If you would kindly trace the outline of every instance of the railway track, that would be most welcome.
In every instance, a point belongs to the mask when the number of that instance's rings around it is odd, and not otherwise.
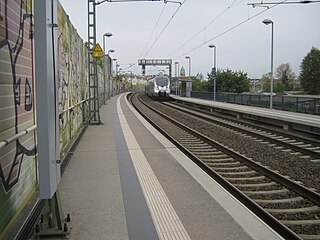
[[[312,162],[316,163],[320,163],[320,142],[312,139],[270,129],[260,126],[254,124],[246,123],[242,121],[228,117],[219,116],[215,114],[211,114],[207,112],[202,110],[179,105],[166,102],[165,101],[165,105],[179,111],[189,114],[193,116],[209,122],[226,128],[233,131],[235,134],[239,134],[252,140],[264,143],[265,144],[270,144],[270,146],[277,147],[283,151],[289,152],[293,155],[297,155],[303,159],[308,159]]]
[[[138,99],[135,95],[132,101],[137,110],[143,115],[161,131],[184,152],[199,166],[217,181],[286,239],[320,239],[320,195],[310,189],[303,186],[298,182],[289,179],[253,160],[240,154],[232,149],[217,142],[198,132],[149,105],[145,102],[141,103],[137,103]],[[148,117],[143,113],[146,108],[157,114],[157,117]],[[155,118],[159,119],[159,115],[164,119],[155,123]]]

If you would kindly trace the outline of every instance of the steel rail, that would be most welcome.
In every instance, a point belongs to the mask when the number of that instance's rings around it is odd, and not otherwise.
[[[298,235],[291,230],[257,204],[240,191],[230,183],[213,170],[207,165],[196,157],[196,156],[183,146],[178,143],[175,139],[158,126],[149,118],[131,101],[136,110],[153,126],[157,129],[175,145],[183,152],[196,164],[204,171],[215,180],[240,201],[256,214],[271,227],[276,231],[282,236],[287,239],[301,239]],[[206,142],[223,151],[227,150],[227,153],[232,150],[228,149],[222,150],[224,148],[222,146],[213,142],[206,137],[199,133],[194,132],[194,131],[180,123],[153,108],[142,102],[145,105],[150,109],[174,124],[187,131],[191,130],[198,138],[202,139],[204,138]],[[237,154],[232,151],[232,155],[238,158],[238,154]],[[246,159],[249,162],[253,162],[249,159]],[[260,165],[256,168],[264,167]],[[240,157],[245,159],[246,158],[243,156]],[[271,170],[265,169],[269,172]],[[283,177],[279,175],[280,178],[284,178]],[[285,181],[289,181],[287,178]]]
[[[320,194],[309,189],[279,174],[248,158],[219,143],[196,131],[180,123],[167,115],[162,113],[150,106],[149,106],[143,102],[141,102],[149,108],[164,118],[192,134],[196,136],[207,143],[214,146],[214,147],[236,159],[238,159],[255,170],[267,176],[273,180],[280,183],[290,189],[302,196],[308,199],[319,206],[320,206]]]
[[[297,146],[299,145],[294,145],[266,136],[247,130],[238,128],[237,126],[233,126],[233,125],[216,120],[209,117],[203,116],[198,115],[197,113],[191,112],[190,111],[178,108],[165,103],[165,105],[170,107],[174,109],[191,115],[200,118],[218,125],[230,128],[239,132],[242,132],[267,141],[284,147],[293,149],[294,151],[301,152],[310,156],[320,159],[320,153]],[[318,145],[318,144],[313,141],[304,138],[298,137],[283,133],[277,132],[276,131],[263,128],[252,125],[238,121],[225,118],[229,121],[234,122],[238,124],[242,124],[259,129],[260,130],[267,131],[271,133],[276,134],[295,139],[296,140],[302,141],[309,144]],[[198,111],[202,113],[204,112],[200,111]]]
[[[307,138],[302,137],[295,134],[291,134],[284,132],[282,132],[265,127],[252,123],[247,122],[224,115],[225,116],[218,115],[213,112],[209,112],[200,108],[192,107],[192,105],[196,106],[205,107],[205,109],[210,109],[212,108],[199,104],[194,104],[194,103],[187,105],[182,103],[176,102],[172,104],[177,105],[186,108],[192,109],[205,114],[224,119],[225,120],[233,121],[239,124],[244,124],[251,127],[259,129],[259,130],[268,131],[275,134],[280,134],[287,137],[293,137],[300,141],[305,141],[303,142],[313,144],[318,145],[320,145],[320,142]],[[189,102],[185,102],[183,103],[187,103]]]

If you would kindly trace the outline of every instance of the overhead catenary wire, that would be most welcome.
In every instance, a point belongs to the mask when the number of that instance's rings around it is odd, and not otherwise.
[[[134,64],[129,64],[129,66],[125,68],[122,69],[125,70],[126,70],[131,68],[137,64],[132,63]],[[122,64],[125,65],[127,64]]]
[[[304,4],[315,3],[319,3],[320,1],[320,0],[312,0],[314,1],[308,0],[302,0],[300,1],[286,1],[285,3],[281,2],[280,3],[278,2],[263,2],[263,1],[256,3],[258,2],[254,3],[249,3],[246,5],[252,5],[252,7],[255,7],[261,5],[268,5],[285,4]]]
[[[236,3],[234,3],[238,0],[233,0],[233,2],[217,16],[214,18],[204,27],[198,32],[192,36],[192,37],[179,47],[167,56],[170,57],[185,46],[187,44],[197,37],[198,35],[204,31],[212,24],[216,21],[222,16],[230,9],[234,6],[237,5],[242,2],[247,0],[241,0],[240,2]]]
[[[180,4],[179,6],[171,17],[169,21],[167,23],[163,29],[160,33],[155,40],[152,45],[146,53],[145,56],[146,57],[151,50],[159,39],[169,25],[170,23],[178,12],[182,6],[187,0],[185,0],[181,3],[182,2],[176,2]]]
[[[164,5],[161,12],[155,25],[149,37],[147,42],[146,42],[145,46],[142,51],[141,55],[142,57],[145,50],[146,49],[147,49],[149,41],[150,41],[152,36],[156,29],[163,14],[164,10],[166,6],[166,4],[164,4]]]
[[[221,33],[213,37],[206,41],[205,41],[197,46],[186,52],[185,52],[178,57],[173,60],[176,60],[194,51],[207,44],[213,40],[214,40],[220,37],[233,30],[249,21],[254,18],[275,7],[276,7],[281,4],[289,0],[283,0],[283,1],[268,8],[256,14],[251,17],[248,17],[246,20],[242,21],[239,23]]]

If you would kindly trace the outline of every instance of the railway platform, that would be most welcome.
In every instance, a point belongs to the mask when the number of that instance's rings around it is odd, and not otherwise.
[[[112,98],[101,108],[101,118],[104,125],[94,126],[89,126],[83,136],[60,182],[59,189],[64,212],[71,214],[72,224],[71,239],[118,239],[146,240],[163,239],[237,239],[283,239],[235,199],[190,160],[137,113],[126,100],[126,93]]]
[[[198,99],[189,97],[182,97],[174,95],[170,95],[173,99],[179,102],[187,102],[191,104],[204,106],[211,109],[213,111],[224,113],[235,116],[238,118],[242,118],[252,120],[259,121],[277,126],[289,131],[294,130],[320,135],[320,116],[279,110],[241,105],[237,104],[233,104],[209,100]]]

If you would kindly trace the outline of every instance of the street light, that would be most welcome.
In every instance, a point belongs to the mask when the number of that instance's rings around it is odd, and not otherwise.
[[[116,76],[118,76],[118,71],[119,69],[117,68],[121,66],[116,62]]]
[[[112,80],[112,96],[114,96],[114,80]],[[117,60],[115,57],[113,60],[116,64],[116,77],[117,75]]]
[[[120,63],[119,65],[117,61],[116,64],[116,87],[115,85],[116,90],[116,94],[118,93],[119,81],[118,83],[119,77],[118,76],[120,75],[119,71]]]
[[[110,87],[111,83],[110,85],[111,80],[110,76],[112,75],[112,68],[111,66],[110,71],[108,83],[108,99],[110,99],[110,95],[111,91],[110,92]],[[116,51],[114,49],[109,49],[111,50],[108,50],[107,54],[110,58],[110,53],[114,53]]]
[[[189,78],[191,78],[191,57],[189,56],[184,57],[189,60]]]
[[[113,49],[109,49],[111,50],[108,50],[107,54],[110,55],[110,53],[114,53],[116,51]]]
[[[178,94],[178,85],[179,71],[179,62],[175,62],[175,68],[176,82],[176,97]]]
[[[264,19],[262,22],[266,25],[272,24],[271,25],[271,71],[270,75],[271,81],[270,86],[271,84],[270,89],[270,109],[274,108],[273,107],[273,26],[274,24],[272,20],[268,19]]]
[[[109,37],[113,36],[113,34],[109,32],[104,34],[103,35],[103,47],[104,53],[106,51],[105,44],[105,37],[111,38]]]
[[[133,76],[132,71],[130,71],[130,75],[131,85],[131,92],[133,92]]]
[[[211,72],[214,77],[214,101],[216,101],[216,70],[217,72],[216,65],[216,46],[212,44],[211,43],[208,47],[212,49],[213,47],[214,49],[214,66],[212,70],[212,72]]]
[[[106,50],[105,45],[105,37],[109,37],[108,38],[112,36],[112,33],[105,33],[103,36],[103,45],[104,57],[103,59],[104,67],[103,71],[104,75],[104,106],[106,103],[106,69],[105,71],[106,65],[105,54]]]
[[[115,58],[111,59],[117,64],[117,59]]]

